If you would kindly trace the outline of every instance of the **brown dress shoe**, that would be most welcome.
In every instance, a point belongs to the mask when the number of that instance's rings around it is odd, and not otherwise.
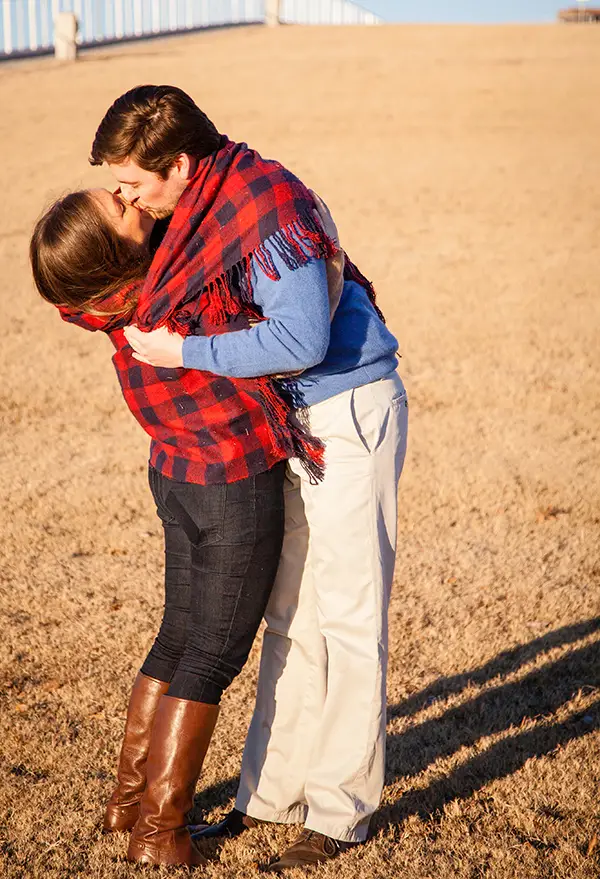
[[[234,808],[226,816],[222,821],[215,824],[204,824],[190,825],[188,829],[193,839],[201,839],[223,837],[232,838],[237,836],[247,829],[253,829],[266,822],[254,818]]]
[[[162,695],[156,713],[146,767],[147,782],[140,804],[140,814],[131,836],[127,856],[128,860],[154,865],[160,864],[196,866],[208,863],[195,846],[186,826],[186,816],[193,803],[193,795],[219,712],[219,706]]]
[[[128,831],[132,829],[139,817],[139,803],[146,784],[146,764],[152,727],[160,697],[167,692],[169,684],[147,676],[139,672],[136,678],[130,696],[123,742],[120,754],[117,776],[118,783],[106,807],[102,829],[104,833]]]
[[[312,866],[330,860],[355,844],[341,842],[318,832],[304,829],[294,843],[274,862],[265,867],[265,871],[278,872],[295,867],[301,867]]]

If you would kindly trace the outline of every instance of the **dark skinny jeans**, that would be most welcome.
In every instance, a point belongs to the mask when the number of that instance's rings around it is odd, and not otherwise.
[[[203,485],[175,482],[150,467],[149,482],[163,526],[165,542],[165,609],[159,632],[141,670],[146,675],[170,683],[168,695],[188,700],[218,704],[223,692],[244,666],[261,621],[276,575],[284,534],[284,510],[283,489],[286,462],[280,462],[268,471],[231,484]]]

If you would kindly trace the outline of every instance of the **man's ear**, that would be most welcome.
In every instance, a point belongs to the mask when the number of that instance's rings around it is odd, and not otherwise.
[[[198,162],[196,158],[186,153],[181,153],[176,159],[173,167],[179,177],[184,180],[190,180],[194,175],[196,171]]]

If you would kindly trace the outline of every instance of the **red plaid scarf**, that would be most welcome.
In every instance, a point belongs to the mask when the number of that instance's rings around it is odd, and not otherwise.
[[[261,271],[274,280],[280,279],[269,249],[274,248],[290,269],[298,268],[312,258],[326,258],[336,250],[314,218],[312,197],[300,181],[278,163],[262,159],[256,152],[224,138],[221,149],[200,162],[197,172],[180,199],[143,286],[135,314],[125,321],[61,309],[64,319],[92,329],[108,331],[117,350],[113,358],[124,396],[135,417],[152,438],[150,463],[163,474],[179,481],[205,484],[233,482],[264,471],[283,459],[298,456],[315,479],[323,475],[323,446],[296,422],[291,404],[279,386],[268,377],[247,379],[227,378],[196,370],[154,368],[135,360],[122,331],[124,323],[136,323],[145,331],[165,325],[183,334],[210,335],[247,328],[249,318],[261,318],[252,299],[253,273]],[[348,259],[345,275],[361,283],[374,298],[370,285]]]

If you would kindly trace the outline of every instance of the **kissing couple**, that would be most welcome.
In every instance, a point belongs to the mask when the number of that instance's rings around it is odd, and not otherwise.
[[[105,809],[104,832],[131,831],[127,858],[140,863],[202,866],[202,838],[235,835],[269,822],[300,824],[298,839],[265,868],[275,872],[328,860],[364,841],[383,790],[386,722],[387,617],[397,538],[397,489],[406,451],[408,403],[397,369],[397,341],[385,325],[370,283],[340,247],[335,225],[325,205],[290,170],[222,134],[189,96],[176,87],[144,85],[132,89],[113,102],[97,129],[90,155],[92,165],[108,165],[116,188],[71,192],[53,204],[36,223],[29,254],[37,291],[70,323],[109,335],[115,349],[113,361],[127,406],[150,437],[149,484],[165,536],[165,598],[162,624],[131,690],[115,788]],[[189,826],[187,815],[217,721],[222,694],[243,667],[263,617],[265,623],[255,708],[246,739],[235,806],[220,824]]]

